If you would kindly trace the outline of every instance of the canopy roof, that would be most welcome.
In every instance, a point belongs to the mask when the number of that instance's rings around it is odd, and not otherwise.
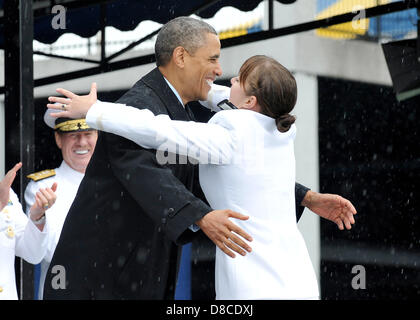
[[[73,33],[83,37],[92,37],[104,26],[111,26],[123,31],[127,31],[135,29],[139,23],[145,20],[151,20],[162,24],[178,16],[196,14],[203,18],[209,18],[215,15],[217,11],[226,6],[231,6],[243,11],[249,11],[255,9],[262,0],[186,0],[182,1],[176,0],[112,0],[114,1],[94,0],[79,1],[71,0],[58,1],[40,0],[34,0],[33,4],[34,12],[34,39],[43,43],[50,44],[55,42],[63,33]],[[55,3],[61,5],[66,9],[65,18],[65,29],[54,29],[52,26],[52,21],[57,12],[51,13]],[[0,24],[0,48],[4,45],[3,24]],[[3,8],[4,0],[0,0],[0,9]],[[277,0],[284,3],[293,1]]]

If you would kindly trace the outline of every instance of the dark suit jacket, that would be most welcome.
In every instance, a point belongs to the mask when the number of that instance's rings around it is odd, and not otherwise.
[[[69,211],[54,255],[47,274],[44,289],[44,299],[169,299],[173,297],[180,246],[175,245],[190,242],[193,232],[188,229],[193,223],[211,211],[210,207],[191,193],[194,181],[194,166],[190,164],[160,166],[156,160],[156,151],[143,149],[129,140],[107,133],[101,133],[91,160],[74,201]],[[140,80],[117,101],[139,108],[147,108],[156,114],[168,114],[172,119],[189,120],[187,113],[169,87],[157,67]],[[53,289],[52,282],[55,275],[50,272],[54,265],[64,265],[67,284],[65,289]]]

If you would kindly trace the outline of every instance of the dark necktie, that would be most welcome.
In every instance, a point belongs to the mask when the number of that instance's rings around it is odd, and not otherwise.
[[[195,121],[195,118],[193,113],[191,109],[191,106],[188,104],[186,104],[185,107],[186,112],[188,116],[191,121]]]

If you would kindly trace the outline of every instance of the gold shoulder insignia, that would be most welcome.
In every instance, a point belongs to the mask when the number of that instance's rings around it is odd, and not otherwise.
[[[27,178],[31,179],[36,182],[37,181],[39,181],[49,177],[55,176],[56,174],[54,169],[47,169],[49,170],[45,170],[34,173],[27,175]]]

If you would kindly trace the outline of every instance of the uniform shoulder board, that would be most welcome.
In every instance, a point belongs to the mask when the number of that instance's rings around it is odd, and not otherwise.
[[[45,170],[34,173],[27,175],[27,178],[31,179],[36,182],[42,180],[46,178],[51,177],[56,175],[56,173],[54,169],[48,169],[46,170]]]

